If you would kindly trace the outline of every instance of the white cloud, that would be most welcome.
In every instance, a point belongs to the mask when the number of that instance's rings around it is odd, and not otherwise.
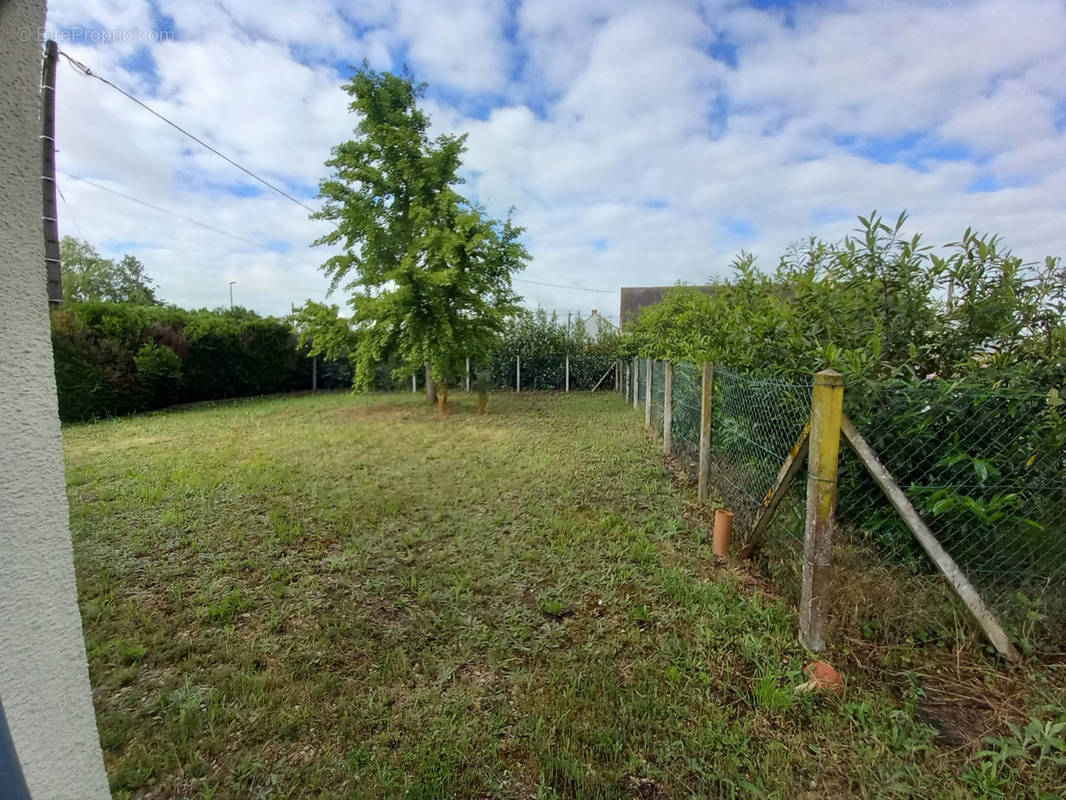
[[[1009,246],[1030,259],[1065,253],[1066,142],[1060,116],[1066,97],[1066,11],[1061,3],[1038,0],[872,4],[856,1],[767,12],[733,2],[653,4],[546,0],[423,3],[381,0],[348,8],[321,0],[299,4],[240,1],[188,4],[165,0],[156,7],[173,19],[178,39],[149,46],[64,44],[65,49],[237,159],[299,193],[318,183],[331,146],[352,134],[338,67],[368,59],[376,69],[407,62],[432,87],[427,103],[437,129],[468,133],[467,189],[496,216],[515,206],[534,258],[526,279],[596,288],[693,281],[721,273],[742,246],[771,268],[786,245],[812,233],[835,239],[854,227],[854,215],[877,208],[890,215],[909,208],[913,227],[933,243],[951,242],[969,225],[1003,234]],[[307,246],[323,230],[299,208],[268,191],[245,197],[226,190],[249,179],[102,85],[63,69],[59,87],[59,162],[62,173],[86,177],[255,241],[290,244],[287,254],[241,244],[67,179],[60,182],[84,236],[107,248],[139,254],[170,300],[191,305],[221,305],[234,278],[237,301],[276,314],[309,296],[322,298],[327,284],[315,267],[326,255]],[[53,2],[48,22],[53,27],[149,28],[160,23],[149,4]],[[616,312],[617,296],[518,284],[531,302],[562,310]],[[62,204],[64,232],[76,232]]]

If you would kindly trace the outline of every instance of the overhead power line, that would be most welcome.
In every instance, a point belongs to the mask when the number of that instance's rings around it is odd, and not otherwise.
[[[64,52],[60,51],[60,55],[64,57],[73,68],[85,76],[95,78],[126,97],[181,133],[270,189],[313,214],[315,209],[296,198],[265,178],[239,163],[192,133],[149,106],[129,92],[123,89],[111,81],[92,71],[89,67],[73,58]]]
[[[553,288],[600,293],[611,294],[618,294],[619,290],[598,289],[541,282],[527,279],[517,278],[513,278],[514,281]]]
[[[218,234],[258,248],[264,248],[263,243],[248,239],[170,210],[132,196],[82,177],[68,174],[67,177],[94,187],[101,190],[123,198],[129,201],[183,221],[190,224],[206,229]]]
[[[315,213],[315,209],[285,191],[270,181],[234,160],[194,134],[157,111],[123,88],[95,72],[89,67],[63,51],[58,52],[71,66],[82,75],[96,79],[111,88],[217,156],[275,192],[309,212]],[[142,205],[243,242],[259,245],[248,240],[170,211],[77,176],[69,176]],[[550,283],[521,278],[511,278],[516,282],[551,288],[607,294],[618,294],[618,290],[598,289]]]

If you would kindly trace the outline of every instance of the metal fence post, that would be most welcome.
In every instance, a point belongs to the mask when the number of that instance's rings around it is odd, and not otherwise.
[[[707,503],[709,493],[710,461],[712,434],[713,391],[714,377],[714,368],[712,362],[702,362],[701,412],[701,420],[699,450],[698,485],[698,498],[701,503]]]
[[[833,534],[837,495],[837,477],[844,392],[843,375],[828,369],[815,374],[813,387],[809,452],[805,533],[800,610],[800,642],[811,651],[823,651],[826,646],[825,637],[830,600],[830,593]]]
[[[663,425],[663,446],[664,456],[669,457],[673,455],[672,420],[673,367],[673,362],[667,359],[664,363],[664,389],[663,412],[664,416]]]
[[[639,358],[634,355],[632,370],[632,398],[634,410],[638,410],[639,406],[638,390],[639,386]]]
[[[652,392],[653,370],[653,358],[646,358],[646,376],[645,399],[645,428],[651,430],[651,413],[653,390]]]
[[[565,392],[569,393],[570,383],[570,358],[568,353],[565,358]]]

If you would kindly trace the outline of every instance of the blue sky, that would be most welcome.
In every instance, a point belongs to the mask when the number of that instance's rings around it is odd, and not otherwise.
[[[430,88],[425,102],[438,130],[469,133],[465,192],[497,216],[514,207],[534,259],[523,278],[599,291],[580,291],[517,283],[531,307],[617,315],[618,286],[700,281],[723,273],[741,247],[771,270],[788,244],[814,234],[834,241],[852,230],[857,214],[911,212],[911,229],[936,246],[956,240],[967,226],[1001,234],[1012,249],[1032,261],[1066,253],[1066,5],[1052,0],[997,2],[625,2],[621,0],[487,0],[424,2],[369,0],[349,5],[320,1],[136,2],[63,0],[49,3],[49,26],[69,53],[311,205],[331,146],[348,137],[354,124],[340,86],[349,63],[393,70],[406,63]],[[226,303],[231,279],[237,301],[269,314],[327,293],[318,265],[329,254],[309,244],[323,231],[302,209],[265,189],[102,85],[63,67],[59,74],[57,118],[61,231],[87,238],[108,253],[134,252],[145,262],[167,301],[211,307]],[[104,193],[76,178],[86,178],[262,244],[255,248]]]

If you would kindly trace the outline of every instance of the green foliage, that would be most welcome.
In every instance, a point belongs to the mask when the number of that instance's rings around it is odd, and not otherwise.
[[[159,304],[152,281],[148,278],[144,265],[132,255],[125,255],[118,262],[102,257],[90,243],[68,236],[61,239],[60,248],[62,271],[63,296],[66,302],[101,301],[115,303],[127,302],[143,305]]]
[[[663,302],[642,311],[631,332],[640,354],[698,362],[709,359],[743,372],[765,375],[807,374],[829,366],[843,372],[850,387],[861,381],[916,380],[931,376],[977,382],[985,386],[1018,386],[1028,389],[1034,380],[1058,387],[1066,376],[1066,270],[1056,258],[1034,267],[1001,247],[999,239],[966,231],[961,240],[948,246],[948,256],[937,256],[918,236],[904,237],[905,214],[890,225],[875,214],[861,218],[858,233],[835,245],[814,239],[788,250],[772,276],[759,271],[752,256],[742,253],[734,262],[732,280],[713,280],[709,294],[683,285],[668,293]]]
[[[246,309],[189,311],[172,306],[146,306],[127,303],[89,302],[69,303],[52,314],[52,337],[61,420],[74,421],[111,416],[180,403],[307,389],[311,383],[311,365],[298,348],[297,338],[287,321],[261,317]],[[327,360],[319,367],[319,387],[350,386],[351,372]]]
[[[341,246],[344,251],[328,259],[322,267],[333,283],[352,292],[353,324],[357,332],[354,354],[356,387],[370,387],[377,364],[397,358],[396,377],[408,377],[428,363],[435,379],[445,381],[457,375],[466,357],[483,358],[518,299],[511,287],[511,273],[524,265],[529,256],[519,239],[522,229],[508,221],[491,220],[456,191],[465,137],[446,135],[429,138],[429,118],[418,105],[424,90],[406,74],[378,73],[364,65],[344,87],[352,97],[350,108],[359,118],[354,138],[335,147],[327,164],[334,172],[319,185],[323,208],[313,216],[333,222],[337,227],[315,243]]]
[[[350,320],[340,315],[338,307],[308,300],[303,306],[294,310],[293,323],[298,333],[300,347],[307,348],[307,354],[312,357],[320,355],[330,361],[348,361],[352,359],[357,347],[357,339]]]
[[[811,240],[786,252],[773,275],[761,273],[750,256],[740,254],[730,280],[713,282],[710,292],[678,286],[658,305],[644,310],[629,333],[633,347],[643,355],[695,363],[716,362],[714,451],[728,455],[731,474],[753,476],[747,491],[757,504],[780,463],[771,453],[785,454],[808,412],[811,374],[828,366],[845,374],[845,410],[951,554],[1007,621],[1024,623],[1023,650],[1035,646],[1028,639],[1037,627],[1048,637],[1066,599],[1050,595],[1066,554],[1061,501],[1066,462],[1066,429],[1061,392],[1066,375],[1066,271],[1057,259],[1028,265],[994,238],[969,231],[938,255],[917,236],[904,235],[904,216],[889,224],[875,214],[861,219],[857,233],[834,245]],[[857,460],[845,455],[840,464],[838,521],[862,538],[863,550],[912,573],[932,571],[928,558]],[[1026,603],[1043,597],[1049,606],[1037,626]]]
[[[495,342],[490,358],[493,383],[499,387],[515,387],[516,357],[521,357],[522,387],[535,390],[564,388],[565,382],[565,356],[570,356],[570,385],[572,389],[591,389],[618,357],[621,336],[614,327],[604,321],[597,338],[590,338],[580,318],[568,326],[554,314],[550,315],[542,308],[535,311],[522,310],[510,317],[504,329]]]
[[[161,346],[152,341],[147,341],[140,349],[134,359],[139,384],[145,396],[145,403],[152,408],[163,405],[179,390],[182,374],[182,361],[174,350],[166,346]]]

